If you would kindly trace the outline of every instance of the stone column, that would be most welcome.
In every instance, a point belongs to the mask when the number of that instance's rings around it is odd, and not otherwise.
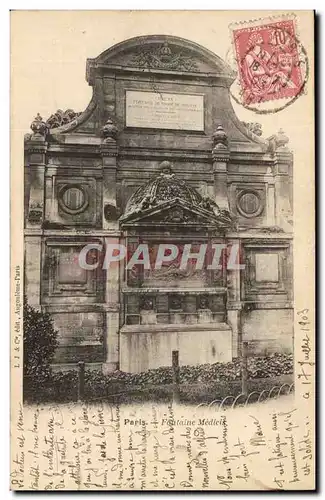
[[[47,131],[47,127],[41,116],[38,114],[31,125],[33,133],[26,138],[25,146],[26,166],[28,170],[29,182],[30,190],[29,194],[28,213],[26,219],[26,230],[27,234],[25,240],[25,292],[27,296],[29,304],[36,307],[40,306],[41,302],[40,292],[41,288],[41,268],[42,234],[44,215],[44,198],[45,176],[45,157],[47,149],[46,135]]]
[[[230,247],[236,245],[238,249],[238,257],[236,264],[238,264],[235,269],[229,269],[229,258],[227,265],[227,321],[232,329],[232,358],[237,357],[239,354],[241,339],[241,310],[242,306],[241,303],[241,271],[239,268],[240,261],[239,260],[239,256],[241,256],[241,244],[240,239],[232,238],[227,241],[227,245]]]
[[[227,180],[227,164],[229,161],[230,152],[228,146],[228,138],[221,124],[219,125],[216,131],[213,135],[213,140],[214,146],[212,150],[214,181],[214,200],[220,209],[224,209],[229,210]]]

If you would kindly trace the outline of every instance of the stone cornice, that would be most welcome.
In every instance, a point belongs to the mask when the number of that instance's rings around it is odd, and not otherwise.
[[[33,153],[40,154],[44,154],[46,153],[46,149],[42,147],[26,147],[25,149],[25,153],[28,154],[35,154]]]
[[[111,139],[107,139],[102,142],[100,149],[101,153],[101,156],[106,157],[117,157],[119,153],[119,149],[115,140]]]
[[[49,154],[53,153],[54,154],[61,154],[63,155],[68,154],[72,154],[78,156],[88,155],[91,156],[100,156],[101,152],[100,144],[95,144],[97,145],[84,143],[82,144],[49,144],[48,151]]]
[[[122,237],[122,231],[116,229],[112,230],[91,228],[77,231],[72,229],[70,230],[65,229],[61,230],[54,229],[50,230],[45,230],[38,228],[24,228],[24,235],[37,237],[39,236],[60,238],[65,237],[87,237],[91,238],[114,237]],[[293,240],[293,234],[283,232],[271,233],[267,234],[264,232],[260,232],[257,227],[254,231],[247,229],[247,231],[227,232],[226,239],[237,239],[249,241],[259,244],[272,242],[279,243]]]
[[[289,151],[276,151],[274,154],[274,162],[275,164],[282,163],[291,163],[293,160],[293,154]]]
[[[24,236],[40,236],[57,238],[74,237],[96,238],[111,237],[118,238],[122,236],[122,232],[118,230],[101,229],[91,228],[83,230],[72,230],[64,229],[60,230],[56,229],[24,228]]]
[[[186,162],[191,160],[211,162],[211,152],[208,150],[195,150],[173,149],[155,149],[125,148],[121,147],[119,151],[119,157],[123,158],[140,159],[163,159],[183,161]]]
[[[171,82],[175,82],[175,79],[183,79],[196,81],[199,80],[205,81],[210,85],[228,87],[233,81],[233,77],[228,77],[221,73],[215,72],[208,73],[200,72],[169,70],[158,68],[151,68],[144,71],[145,69],[128,66],[123,66],[111,64],[96,63],[92,62],[88,69],[91,83],[94,79],[94,74],[99,72],[102,78],[109,75],[128,75],[132,76],[137,75],[141,76],[141,80],[146,78],[146,74],[154,75],[159,79],[170,79]]]
[[[283,232],[279,232],[275,233],[276,232],[267,233],[260,231],[259,233],[259,228],[253,229],[248,229],[245,231],[231,232],[227,233],[227,239],[236,239],[245,240],[249,241],[262,243],[263,241],[268,242],[278,242],[289,240],[293,240],[293,234]]]
[[[25,143],[25,152],[26,154],[47,152],[48,155],[58,156],[73,155],[77,157],[94,157],[110,156],[124,159],[157,160],[162,160],[166,159],[175,160],[182,162],[193,161],[198,161],[206,163],[211,163],[215,161],[246,164],[263,165],[271,166],[277,163],[287,163],[292,161],[292,155],[277,153],[275,156],[271,154],[253,151],[231,151],[225,155],[223,152],[213,153],[209,150],[174,149],[142,148],[131,148],[120,146],[112,147],[99,144],[87,144],[86,142],[77,144],[67,143],[58,144],[50,143],[46,149],[45,145],[37,146],[31,143]]]
[[[213,151],[212,149],[212,158],[214,163],[218,162],[227,163],[229,162],[230,158],[230,153],[229,151],[225,151],[219,150],[214,149]]]
[[[116,151],[110,150],[101,150],[101,156],[106,157],[118,157],[119,155],[118,151],[114,150]]]
[[[35,139],[35,136],[31,136],[26,139],[25,137],[24,147],[25,153],[29,154],[32,153],[39,153],[43,154],[47,152],[48,146],[48,142],[47,142],[43,139],[44,140],[39,140]]]

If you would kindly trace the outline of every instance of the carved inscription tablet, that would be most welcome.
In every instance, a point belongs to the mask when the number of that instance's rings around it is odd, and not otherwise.
[[[175,94],[155,92],[133,91],[126,91],[126,126],[131,127],[154,128],[204,131],[204,95]]]

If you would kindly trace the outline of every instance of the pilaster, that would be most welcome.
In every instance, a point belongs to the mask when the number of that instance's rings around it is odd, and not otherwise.
[[[292,163],[292,154],[287,146],[289,139],[281,129],[273,138],[274,150],[274,172],[275,194],[275,205],[276,209],[275,218],[276,225],[283,228],[286,232],[292,232],[292,209],[290,200],[292,200],[292,181],[291,177]]]
[[[116,191],[116,183],[117,161],[118,149],[116,139],[117,133],[117,129],[111,120],[108,120],[102,129],[103,139],[101,146],[101,152],[103,168],[103,182],[102,211],[103,229],[118,229],[117,220],[118,216],[117,212]]]
[[[228,147],[228,138],[221,124],[219,126],[213,136],[213,140],[214,146],[212,150],[214,180],[214,200],[220,209],[224,209],[229,210],[227,180],[227,164],[229,161],[230,153]]]
[[[275,182],[273,173],[271,167],[268,167],[267,172],[264,178],[267,187],[266,202],[266,206],[267,226],[276,226],[275,213]]]
[[[103,372],[106,373],[116,370],[118,366],[119,360],[119,300],[120,294],[119,285],[120,261],[107,263],[107,269],[103,271],[106,277],[105,282],[105,301],[107,309],[106,316],[106,360],[103,366]],[[111,245],[118,245],[120,241],[118,236],[105,237],[105,253],[111,254]]]
[[[41,303],[41,245],[42,241],[40,232],[37,231],[34,235],[25,236],[25,242],[24,246],[25,254],[25,264],[24,294],[28,297],[28,303],[34,307],[39,308]]]
[[[58,197],[55,191],[55,179],[57,175],[57,167],[53,165],[47,165],[45,172],[45,192],[46,196],[45,207],[45,221],[48,221],[56,223],[63,223],[59,213]]]
[[[289,172],[291,164],[291,154],[285,154],[277,152],[275,155],[275,163],[274,165],[275,173],[274,177],[275,181],[275,194],[276,216],[276,224],[287,231],[292,231],[292,225],[290,221],[292,220],[292,208],[290,204],[290,183]]]
[[[241,335],[241,310],[242,306],[241,301],[241,272],[240,267],[241,246],[240,239],[232,238],[227,241],[228,247],[232,247],[234,244],[238,248],[238,252],[236,261],[236,265],[231,267],[227,264],[227,321],[232,329],[232,357],[237,357],[239,354]]]
[[[28,228],[41,228],[43,223],[44,213],[45,170],[47,146],[46,137],[47,127],[41,116],[38,114],[32,123],[31,128],[33,132],[27,139],[25,143],[25,150],[26,162],[28,171],[30,191],[29,196],[29,203],[26,224]]]
[[[27,136],[25,142],[25,155],[27,174],[29,181],[29,192],[28,211],[26,218],[26,228],[31,230],[29,236],[25,236],[25,293],[28,298],[28,302],[35,307],[40,307],[41,301],[41,278],[42,228],[44,219],[45,193],[45,172],[47,145],[46,139],[47,127],[41,116],[38,113],[31,125],[32,134]]]

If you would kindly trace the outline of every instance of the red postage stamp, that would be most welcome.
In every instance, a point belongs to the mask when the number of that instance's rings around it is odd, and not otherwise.
[[[298,47],[295,29],[295,24],[293,20],[283,20],[278,22],[272,22],[233,30],[236,62],[237,62],[243,105],[249,105],[285,98],[292,98],[298,95],[303,85],[303,77],[299,61]]]

